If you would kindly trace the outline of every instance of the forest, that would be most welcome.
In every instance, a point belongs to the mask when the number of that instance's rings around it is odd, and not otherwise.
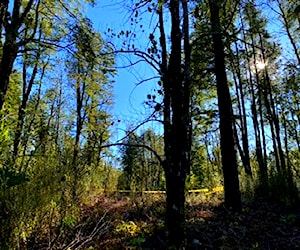
[[[1,0],[0,5],[0,250],[16,250],[177,249],[300,249],[300,6],[298,0],[134,0],[112,1],[78,0]],[[131,109],[142,110],[138,117],[128,117],[129,123],[116,116],[115,105],[122,97],[115,95],[115,87],[122,82],[131,93],[133,84],[149,92]],[[90,17],[90,11],[108,11],[110,5],[125,15],[119,18],[118,27],[106,27],[101,15]],[[140,64],[149,74],[139,73],[138,82],[118,77],[124,71],[137,74]],[[122,99],[123,105],[131,100]]]

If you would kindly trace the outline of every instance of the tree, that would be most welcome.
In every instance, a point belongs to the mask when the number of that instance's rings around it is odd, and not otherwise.
[[[171,50],[168,57],[163,14],[163,4],[159,2],[158,7],[160,37],[161,55],[161,62],[160,66],[162,85],[164,94],[163,99],[164,140],[165,156],[164,168],[166,179],[167,207],[166,223],[169,233],[170,245],[174,245],[176,248],[180,248],[184,242],[185,236],[185,230],[184,226],[185,216],[185,188],[186,178],[190,170],[191,131],[190,92],[190,52],[191,54],[189,31],[189,18],[187,1],[171,0],[169,4],[169,9],[171,17]],[[179,16],[182,12],[182,17]],[[182,27],[181,24],[181,17],[182,19]]]
[[[124,139],[123,144],[121,150],[121,162],[123,170],[122,174],[119,178],[119,182],[118,185],[120,189],[131,190],[135,191],[154,190],[159,190],[164,189],[164,185],[162,178],[163,171],[160,160],[156,156],[162,154],[163,148],[162,138],[154,133],[152,130],[148,129],[139,136],[135,133],[128,132],[128,137]]]
[[[134,14],[135,18],[139,17],[139,14],[144,12],[139,8],[146,8],[146,13],[151,13],[155,9],[157,14],[158,22],[153,31],[149,35],[150,45],[145,52],[136,48],[135,44],[127,44],[127,50],[122,49],[120,53],[132,53],[151,66],[156,70],[160,78],[159,85],[159,92],[162,96],[162,102],[155,105],[154,107],[156,114],[164,116],[162,120],[164,135],[164,160],[163,165],[166,182],[167,205],[166,218],[166,223],[169,234],[169,245],[178,248],[184,245],[185,233],[185,185],[187,176],[190,170],[190,159],[192,128],[191,123],[191,74],[190,70],[191,66],[190,57],[191,51],[189,29],[189,14],[188,1],[184,0],[171,0],[168,3],[160,0],[156,2],[137,2],[134,6]],[[169,27],[165,22],[165,17],[170,15],[170,34],[167,34]],[[128,37],[131,31],[126,32],[122,31],[119,33]],[[170,43],[166,42],[168,37],[170,37]],[[131,18],[132,24],[135,19]],[[135,34],[131,35],[134,39]]]
[[[1,56],[0,67],[0,110],[2,109],[4,101],[5,96],[8,89],[9,82],[9,78],[12,72],[14,62],[17,56],[19,48],[25,45],[28,41],[28,37],[19,41],[18,40],[19,35],[19,31],[32,8],[35,9],[35,15],[32,19],[37,20],[38,18],[38,9],[40,2],[39,0],[37,1],[31,0],[25,3],[25,1],[15,0],[13,4],[13,9],[11,14],[8,10],[10,1],[6,0],[1,2],[0,9],[0,32],[4,31],[5,39],[3,43]],[[34,37],[37,26],[37,22],[35,22],[35,27],[32,34],[29,39],[30,40]]]
[[[49,33],[56,25],[67,24],[66,17],[77,18],[73,13],[78,14],[76,7],[72,7],[72,1],[65,2],[60,0],[54,1],[28,0],[30,1],[20,0],[15,0],[13,1],[5,0],[0,2],[0,34],[4,36],[4,41],[0,40],[1,55],[0,60],[0,110],[2,109],[9,83],[9,78],[13,70],[15,60],[18,54],[23,51],[24,47],[30,44],[38,44],[47,47],[54,45],[59,46],[62,39],[61,33],[68,34],[61,30],[57,29],[55,36],[50,39],[47,37],[41,41],[38,38],[39,34],[38,30],[47,28]],[[58,22],[56,22],[58,16],[62,17]],[[92,3],[95,1],[91,0],[85,2]],[[12,12],[9,11],[10,6],[12,6]],[[28,26],[32,27],[29,32]]]
[[[225,65],[225,60],[224,45],[222,39],[222,30],[220,26],[220,19],[219,15],[220,7],[220,1],[214,0],[210,0],[209,4],[210,8],[212,36],[215,59],[215,70],[217,86],[218,102],[220,121],[221,149],[224,180],[225,205],[235,211],[241,211],[241,198],[239,186],[239,182],[237,164],[235,148],[233,128],[233,119],[231,99],[227,81]]]
[[[299,41],[299,36],[297,30],[299,29],[299,25],[297,23],[297,16],[299,22],[299,17],[300,9],[299,4],[295,1],[292,0],[288,1],[277,0],[273,2],[275,2],[279,9],[278,15],[281,20],[282,23],[289,41],[292,47],[292,50],[296,58],[298,65],[300,64],[300,60]]]
[[[122,161],[121,161],[123,169],[122,175],[119,178],[119,182],[118,184],[119,188],[127,190],[133,190],[137,189],[138,185],[137,177],[138,173],[138,169],[142,168],[141,167],[141,161],[140,163],[142,153],[141,148],[129,145],[136,145],[140,143],[138,137],[135,133],[131,133],[125,140],[123,143],[126,145],[121,149],[122,153]]]
[[[85,171],[85,167],[86,163],[80,159],[82,155],[81,149],[82,147],[81,139],[85,129],[87,132],[88,146],[89,150],[93,150],[91,143],[98,140],[97,145],[99,149],[104,142],[108,139],[108,132],[109,116],[105,109],[112,103],[110,100],[110,81],[107,77],[115,71],[108,69],[114,64],[112,55],[101,55],[98,53],[104,53],[106,49],[109,50],[109,47],[106,48],[99,34],[94,31],[90,20],[86,19],[82,19],[79,24],[75,24],[73,38],[75,46],[72,57],[68,60],[67,65],[69,73],[69,79],[75,90],[76,96],[76,119],[74,148],[72,164],[74,177],[73,190],[73,198],[75,201],[78,197],[77,190],[78,183]],[[99,163],[101,151],[97,150],[95,158],[95,153],[90,152],[88,157],[95,160],[96,165]]]

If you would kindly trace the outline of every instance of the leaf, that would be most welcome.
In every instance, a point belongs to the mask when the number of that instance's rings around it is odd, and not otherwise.
[[[154,40],[154,37],[153,33],[150,33],[149,38],[151,41]]]
[[[157,103],[154,108],[155,108],[155,111],[160,111],[161,109],[161,104]]]

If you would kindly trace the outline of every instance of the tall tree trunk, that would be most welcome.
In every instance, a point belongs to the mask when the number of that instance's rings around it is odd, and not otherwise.
[[[250,55],[250,52],[248,48],[248,44],[246,42],[246,37],[244,23],[243,19],[241,17],[241,25],[243,37],[243,43],[245,50],[247,66],[247,72],[249,73],[249,77],[246,79],[250,94],[251,100],[251,105],[252,121],[254,130],[255,140],[255,149],[259,171],[259,180],[261,187],[267,187],[267,168],[265,154],[263,154],[261,136],[262,133],[263,146],[264,144],[265,139],[263,130],[263,126],[261,131],[260,128],[258,118],[258,112],[256,108],[256,96],[253,79],[253,75],[251,67],[251,61],[248,55]],[[260,102],[260,96],[259,98],[259,104]],[[261,107],[261,105],[258,106]]]
[[[254,63],[248,58],[249,71],[250,75],[250,84],[252,99],[252,104],[253,123],[255,132],[256,142],[256,152],[259,168],[259,193],[264,195],[268,195],[268,181],[267,160],[266,141],[264,121],[263,108],[262,97],[263,99],[263,92],[260,86],[260,80],[256,62],[257,58],[256,51],[255,40],[252,33],[250,33],[251,44],[252,54],[254,58]],[[253,74],[255,79],[252,79],[252,71],[251,66],[253,63],[254,70]],[[258,87],[255,93],[255,82]],[[257,95],[257,101],[255,100]],[[260,121],[258,120],[260,116]]]
[[[300,151],[300,139],[298,135],[298,131],[299,132],[297,128],[298,124],[300,125],[300,121],[298,118],[298,122],[295,118],[294,119],[295,115],[293,110],[290,110],[290,115],[295,125],[294,124],[293,128],[290,127],[292,126],[289,126],[290,129],[293,129],[294,138],[296,142],[299,153]],[[300,111],[300,108],[299,109]]]
[[[166,41],[164,32],[162,7],[158,9],[160,30],[160,42],[162,50],[162,60],[161,67],[164,96],[164,128],[165,158],[164,167],[166,178],[167,209],[166,218],[166,223],[169,233],[169,245],[179,249],[183,246],[185,237],[185,229],[184,225],[185,217],[185,187],[186,177],[189,172],[190,166],[191,129],[190,114],[190,49],[188,29],[188,12],[186,0],[181,1],[182,6],[183,26],[181,31],[180,8],[180,0],[170,0],[170,6],[171,20],[172,24],[171,31],[171,51],[169,61],[167,61]],[[182,62],[182,50],[181,46],[182,40],[182,35],[184,43],[184,62]],[[184,64],[184,69],[181,68]]]
[[[280,163],[280,167],[284,172],[286,168],[286,165],[283,150],[281,139],[280,130],[280,125],[278,116],[277,111],[275,105],[272,88],[270,79],[267,67],[264,70],[265,80],[267,92],[269,96],[270,102],[270,109],[271,115],[273,122],[274,125],[275,139],[277,143]],[[262,50],[262,56],[263,62],[266,62],[266,58],[264,50]],[[261,48],[263,45],[262,41],[263,39],[261,33],[259,36],[260,40]]]
[[[219,11],[220,9],[218,0],[210,0],[209,2],[211,19],[213,44],[215,59],[215,70],[217,85],[218,105],[219,109],[220,123],[221,145],[222,163],[224,179],[225,206],[234,210],[235,211],[241,211],[241,196],[239,186],[239,182],[237,164],[235,146],[234,142],[233,119],[231,99],[227,80],[225,64],[225,59],[224,46],[222,38],[222,33],[220,24]]]
[[[21,139],[22,132],[24,123],[25,112],[29,98],[34,82],[35,82],[38,71],[38,67],[40,63],[39,61],[41,56],[41,52],[40,49],[39,49],[36,55],[36,60],[29,80],[27,83],[27,66],[28,68],[27,61],[28,59],[26,53],[24,54],[23,65],[23,82],[22,95],[22,99],[21,103],[19,107],[18,115],[18,119],[17,126],[14,139],[13,148],[13,156],[15,161],[19,151],[19,146]]]
[[[73,200],[76,202],[78,201],[78,185],[80,176],[80,172],[78,160],[78,156],[80,152],[80,137],[82,132],[83,124],[83,120],[84,120],[82,112],[83,112],[83,101],[85,90],[85,84],[83,81],[83,85],[81,88],[81,84],[80,80],[77,80],[76,85],[76,132],[74,145],[73,158],[72,162],[74,178],[73,180],[72,195]],[[78,74],[80,74],[81,73],[79,69],[78,70]]]
[[[241,134],[242,140],[242,147],[238,146],[242,160],[245,170],[246,174],[247,174],[252,177],[252,172],[250,162],[249,146],[248,137],[247,118],[246,114],[245,101],[245,96],[243,86],[243,82],[240,70],[240,55],[239,55],[237,43],[235,41],[235,49],[236,53],[235,58],[236,56],[236,61],[232,60],[232,67],[236,74],[234,75],[234,79],[236,90],[238,103],[238,107],[240,119]]]
[[[298,191],[296,191],[296,195],[295,196],[295,191],[296,189],[294,184],[292,167],[289,150],[288,141],[289,138],[288,133],[287,122],[286,118],[284,114],[282,114],[282,120],[284,132],[284,143],[286,158],[286,175],[287,181],[288,195],[290,195],[291,200],[298,196]]]

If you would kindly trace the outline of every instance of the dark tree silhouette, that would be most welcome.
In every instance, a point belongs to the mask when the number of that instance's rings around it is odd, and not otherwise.
[[[235,211],[239,211],[241,208],[241,198],[239,186],[238,172],[234,139],[233,122],[232,105],[227,79],[225,65],[225,59],[224,46],[222,38],[222,31],[220,25],[219,8],[220,1],[216,0],[210,0],[209,4],[211,16],[211,24],[215,62],[215,71],[217,86],[218,103],[220,120],[221,148],[224,181],[225,203],[226,207],[233,209]]]

